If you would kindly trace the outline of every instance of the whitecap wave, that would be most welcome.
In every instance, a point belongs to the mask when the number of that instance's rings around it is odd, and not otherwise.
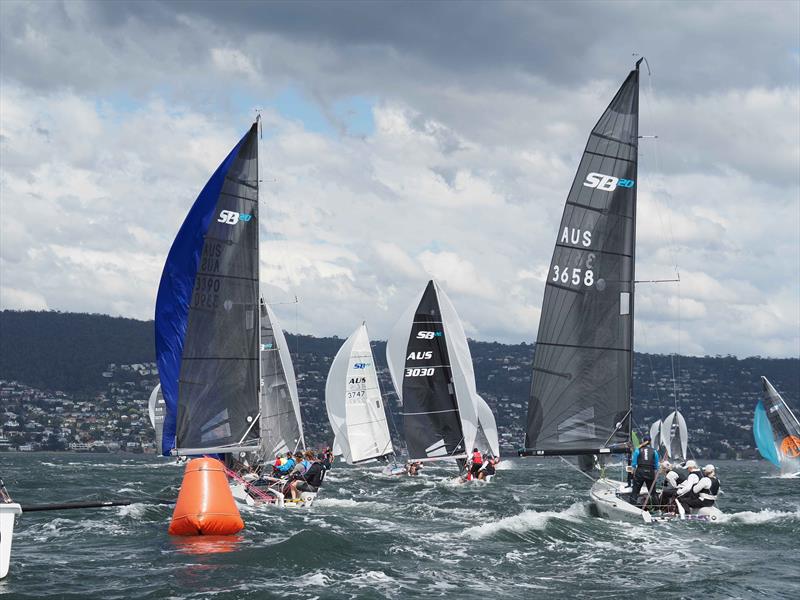
[[[752,525],[756,525],[775,521],[792,520],[800,520],[800,509],[793,511],[782,511],[766,509],[759,511],[745,511],[729,514],[725,514],[722,519],[722,522],[737,523]]]
[[[572,522],[576,522],[587,515],[586,508],[583,503],[575,503],[563,511],[542,511],[526,510],[519,514],[468,528],[463,531],[463,535],[476,539],[484,538],[495,534],[499,531],[507,531],[517,533],[524,533],[531,530],[543,530],[551,520],[560,520]]]

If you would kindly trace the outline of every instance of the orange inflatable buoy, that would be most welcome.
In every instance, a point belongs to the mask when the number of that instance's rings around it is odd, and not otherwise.
[[[187,465],[168,533],[172,535],[186,536],[195,535],[232,535],[243,529],[244,525],[229,486],[222,462],[209,457],[190,460]]]

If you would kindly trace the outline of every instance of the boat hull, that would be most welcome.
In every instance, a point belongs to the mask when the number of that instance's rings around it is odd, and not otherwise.
[[[617,495],[627,487],[620,482],[605,478],[601,478],[594,483],[590,491],[590,496],[594,505],[601,516],[614,520],[638,523],[666,522],[676,520],[716,522],[722,520],[723,514],[717,507],[707,507],[698,509],[691,512],[684,512],[683,507],[679,508],[679,513],[651,513],[631,504]]]
[[[10,566],[12,538],[16,517],[22,512],[21,507],[18,503],[0,503],[0,579],[4,578],[8,573]]]
[[[258,488],[259,492],[258,496],[255,496],[249,492],[247,486],[240,482],[234,481],[230,483],[230,488],[233,496],[237,503],[248,506],[274,506],[280,508],[301,508],[310,507],[313,503],[318,493],[310,492],[302,492],[297,500],[288,498],[280,491],[273,488]]]

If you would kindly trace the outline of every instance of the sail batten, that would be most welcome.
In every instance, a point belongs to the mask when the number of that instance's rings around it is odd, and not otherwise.
[[[565,204],[547,277],[535,352],[524,453],[571,454],[626,444],[630,436],[630,410],[632,379],[633,308],[638,131],[638,93],[639,77],[638,68],[630,73],[591,132]]]

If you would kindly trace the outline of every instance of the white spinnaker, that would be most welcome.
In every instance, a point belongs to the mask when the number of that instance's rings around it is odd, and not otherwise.
[[[346,425],[347,414],[346,407],[346,380],[351,353],[355,338],[355,334],[349,337],[340,348],[333,360],[327,377],[325,395],[326,405],[329,421],[335,437],[334,442],[334,453],[342,455],[346,463],[352,463]]]
[[[477,410],[478,420],[482,431],[489,445],[490,450],[493,456],[499,457],[499,442],[497,428],[495,418],[489,406],[486,402],[480,395],[476,394],[475,398]]]
[[[661,428],[661,437],[667,456],[674,460],[685,460],[687,457],[688,439],[688,433],[686,423],[684,418],[680,412],[676,410],[671,413],[665,418]],[[674,425],[675,431],[672,430]]]
[[[386,356],[392,382],[400,402],[402,403],[403,380],[404,378],[406,355],[415,313],[424,293],[423,289],[415,298],[396,323],[390,334],[386,347]]]
[[[161,385],[158,383],[151,393],[148,404],[148,415],[155,432],[157,454],[161,454],[162,450],[162,435],[166,409],[166,405],[161,390]]]
[[[450,299],[434,279],[434,284],[438,299],[449,357],[450,364],[464,439],[464,446],[467,451],[473,449],[478,430],[477,395],[472,359],[466,336],[460,319]]]
[[[295,374],[291,357],[282,328],[274,313],[268,304],[265,304],[278,346],[279,356],[283,367],[289,390],[300,436],[300,447],[305,448],[302,419],[300,407]]]

